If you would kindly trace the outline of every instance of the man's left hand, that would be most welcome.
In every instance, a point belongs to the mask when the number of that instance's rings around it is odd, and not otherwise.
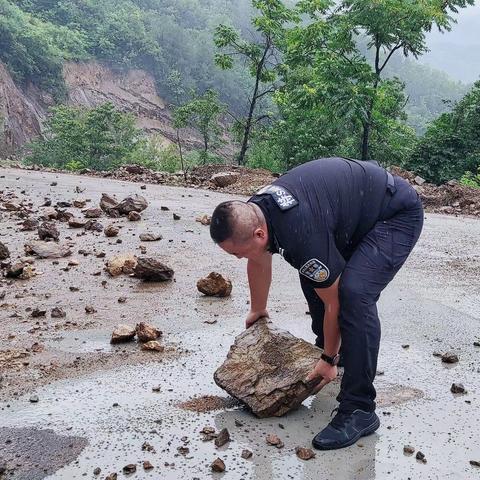
[[[337,367],[329,364],[323,360],[319,360],[314,368],[307,377],[306,381],[311,381],[319,378],[323,378],[322,379],[312,392],[312,396],[313,395],[319,392],[325,385],[329,383],[337,377],[338,372]]]

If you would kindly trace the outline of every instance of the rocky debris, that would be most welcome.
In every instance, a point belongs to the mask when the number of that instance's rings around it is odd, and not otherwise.
[[[279,449],[284,447],[284,443],[282,441],[276,434],[268,434],[266,437],[266,443],[269,445],[277,447]]]
[[[453,364],[458,362],[459,360],[458,356],[455,353],[451,352],[447,352],[443,354],[441,358],[442,362],[449,364]]]
[[[113,330],[110,342],[112,344],[127,342],[133,340],[135,333],[135,328],[129,325],[123,324],[119,324]]]
[[[140,165],[134,164],[130,164],[132,165],[123,165],[123,169],[129,173],[132,174],[141,174],[149,172],[147,168]]]
[[[420,451],[418,451],[415,458],[421,462],[422,463],[427,463],[427,461],[425,455]]]
[[[217,435],[214,441],[216,447],[218,447],[218,448],[223,446],[230,441],[230,436],[229,432],[227,428],[223,428]]]
[[[117,276],[123,273],[126,274],[131,274],[134,270],[137,264],[137,257],[130,253],[123,254],[117,255],[111,258],[107,261],[106,270],[111,276]]]
[[[96,313],[96,309],[92,306],[91,305],[87,305],[86,307],[85,305],[85,311],[87,314],[91,314]]]
[[[136,325],[135,331],[140,342],[146,342],[150,341],[155,340],[162,335],[162,332],[153,326],[148,324],[144,322],[140,322],[140,323]]]
[[[480,347],[480,341],[474,341],[473,344],[473,346],[478,347]]]
[[[22,262],[17,262],[12,265],[8,267],[5,274],[7,278],[16,278],[24,280],[31,278],[36,275],[36,274],[32,266],[26,263]]]
[[[138,195],[132,195],[134,196],[129,196],[122,200],[115,208],[122,215],[127,215],[132,211],[140,213],[148,207],[148,203],[146,199],[142,196]]]
[[[471,460],[470,459],[469,464],[476,467],[480,467],[480,461],[475,460]]]
[[[233,184],[237,182],[239,177],[239,173],[235,172],[220,172],[222,173],[217,173],[211,176],[210,181],[216,186],[222,188]]]
[[[247,449],[243,449],[245,450],[242,450],[241,457],[244,459],[248,459],[252,457],[254,453]]]
[[[93,207],[83,211],[85,218],[94,219],[98,218],[102,216],[102,209],[94,207]]]
[[[160,207],[161,211],[169,211],[169,208],[166,206],[162,206]]]
[[[52,220],[57,219],[58,215],[58,213],[56,209],[52,207],[47,207],[43,209],[41,213],[40,218],[46,220]]]
[[[64,310],[60,307],[53,307],[51,311],[51,317],[54,318],[65,318],[66,316],[66,314]]]
[[[31,395],[29,399],[30,403],[38,403],[39,401],[39,397],[36,395]]]
[[[60,258],[68,256],[72,254],[72,252],[69,246],[50,242],[37,241],[33,241],[25,245],[25,251],[27,255],[36,255],[41,258]]]
[[[122,470],[125,474],[131,474],[135,472],[136,472],[136,468],[137,468],[135,464],[129,464],[125,466],[124,466]]]
[[[41,344],[37,342],[34,342],[30,348],[30,351],[34,353],[40,353],[40,352],[44,351],[44,346]]]
[[[118,476],[117,477],[117,473],[113,473],[109,474],[106,478],[105,476],[105,480],[117,480]]]
[[[211,224],[211,216],[210,216],[206,214],[201,217],[197,217],[196,220],[198,222],[205,226],[207,226]]]
[[[41,309],[37,307],[33,309],[31,313],[32,318],[34,318],[45,317],[46,313],[46,309]]]
[[[101,473],[101,469],[100,467],[96,467],[93,471],[93,475],[97,476]]]
[[[298,458],[302,460],[309,460],[313,458],[315,458],[315,453],[309,448],[301,447],[297,446],[295,449],[295,452]]]
[[[215,472],[224,472],[226,468],[225,465],[225,464],[222,459],[218,458],[214,460],[210,466],[212,471]]]
[[[85,230],[90,231],[102,232],[103,230],[103,225],[99,222],[95,220],[89,220],[85,225]]]
[[[165,347],[161,345],[158,341],[152,340],[153,341],[149,341],[142,344],[141,349],[146,351],[150,351],[163,352]]]
[[[151,462],[147,460],[143,462],[143,469],[146,470],[150,470],[154,468],[154,466],[150,463]]]
[[[140,221],[141,219],[141,214],[135,211],[132,211],[128,213],[127,217],[129,221]]]
[[[73,217],[75,218],[71,218],[68,222],[69,227],[72,228],[84,228],[88,221],[87,219],[83,219],[77,218]]]
[[[452,383],[450,390],[452,393],[457,394],[463,394],[467,393],[465,388],[463,384],[459,383]]]
[[[57,241],[59,238],[59,232],[54,223],[50,222],[42,222],[38,228],[38,235],[41,241],[42,240],[46,240],[51,239]]]
[[[200,279],[197,283],[197,289],[205,295],[209,296],[213,296],[226,297],[230,295],[232,290],[232,282],[227,278],[225,278],[220,274],[216,272],[211,272],[208,276]]]
[[[58,210],[57,220],[63,223],[68,223],[74,216],[73,214],[67,211],[62,210]]]
[[[142,445],[141,449],[143,450],[141,451],[146,451],[156,453],[154,446],[145,441]]]
[[[414,447],[409,445],[405,445],[403,448],[404,453],[408,455],[413,455],[415,453],[415,449]]]
[[[105,228],[104,232],[107,237],[114,237],[118,235],[119,231],[119,227],[112,224],[110,224]]]
[[[73,205],[74,207],[82,209],[85,208],[87,201],[87,200],[82,198],[78,198],[78,199],[73,200]]]
[[[22,231],[33,231],[37,229],[39,224],[39,221],[36,219],[32,218],[28,218],[24,220],[22,224]]]
[[[118,202],[116,198],[105,193],[102,193],[101,199],[100,202],[100,208],[108,215],[112,217],[118,217],[119,213],[116,209],[117,205],[118,207]]]
[[[10,252],[8,248],[4,243],[0,242],[0,260],[5,260],[9,258],[10,256]]]
[[[137,262],[135,268],[134,266],[133,275],[134,277],[142,279],[145,281],[167,281],[172,279],[174,275],[174,270],[157,260],[153,258],[146,258],[140,257]]]
[[[181,219],[181,216],[175,213],[173,213],[172,216],[173,216],[173,220],[175,220],[176,221]]]
[[[127,299],[127,297],[122,297],[124,296],[120,297],[117,300],[118,303],[126,303]]]
[[[222,410],[235,407],[239,405],[238,401],[235,400],[230,397],[223,397],[211,395],[205,395],[198,397],[194,397],[191,399],[184,402],[178,404],[178,408],[179,407],[185,410],[192,411],[199,413],[206,413],[208,412]]]
[[[257,417],[280,416],[297,407],[308,397],[319,380],[310,383],[305,380],[321,357],[321,350],[315,346],[284,331],[275,327],[265,319],[260,319],[251,327],[237,336],[224,362],[214,373],[214,379],[217,385],[225,390],[231,395],[246,404]]]
[[[140,240],[145,242],[149,242],[161,240],[163,238],[162,235],[158,234],[148,233],[143,233],[139,235]]]

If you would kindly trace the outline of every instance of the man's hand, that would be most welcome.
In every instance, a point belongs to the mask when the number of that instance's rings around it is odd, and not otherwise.
[[[323,378],[322,379],[312,392],[312,396],[313,395],[319,392],[325,385],[329,383],[337,377],[338,372],[337,367],[329,364],[323,360],[319,360],[312,371],[307,377],[306,381],[311,381],[316,379]]]
[[[265,317],[269,318],[269,315],[267,310],[261,310],[259,311],[250,311],[248,315],[246,320],[245,325],[247,329],[251,327],[256,321],[263,317]]]

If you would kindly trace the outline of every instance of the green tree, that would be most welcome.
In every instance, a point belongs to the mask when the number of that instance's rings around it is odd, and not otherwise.
[[[463,176],[469,177],[468,171],[473,176],[477,173],[480,167],[480,138],[479,134],[480,128],[480,81],[475,83],[471,91],[460,101],[454,107],[451,112],[443,114],[430,124],[425,134],[420,141],[406,164],[407,168],[412,169],[427,180],[437,183],[442,183],[451,179],[459,179]]]
[[[189,126],[196,129],[201,133],[203,140],[203,149],[201,153],[201,159],[203,163],[207,163],[209,156],[209,151],[219,143],[220,137],[222,130],[220,123],[220,117],[225,110],[225,105],[219,102],[217,93],[211,90],[207,90],[203,95],[194,96],[194,98],[188,102],[175,109],[174,114],[174,127],[178,129]]]
[[[245,162],[245,156],[248,148],[251,132],[254,126],[269,115],[264,114],[256,115],[257,107],[262,98],[273,93],[276,89],[277,70],[280,64],[278,57],[279,53],[277,44],[280,40],[286,23],[295,19],[293,12],[284,6],[280,0],[252,0],[252,5],[258,10],[259,14],[251,20],[258,37],[253,42],[242,39],[240,33],[230,26],[220,25],[216,28],[214,38],[215,44],[219,51],[215,56],[216,64],[223,69],[229,69],[234,66],[236,57],[245,63],[250,74],[254,80],[253,90],[249,96],[246,117],[241,119],[236,118],[237,127],[242,131],[241,146],[237,161],[242,166]]]

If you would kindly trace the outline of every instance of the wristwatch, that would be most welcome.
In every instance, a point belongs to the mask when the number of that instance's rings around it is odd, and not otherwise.
[[[332,366],[336,366],[339,362],[340,358],[340,356],[338,353],[332,357],[327,355],[324,353],[321,354],[321,359],[323,360]]]

